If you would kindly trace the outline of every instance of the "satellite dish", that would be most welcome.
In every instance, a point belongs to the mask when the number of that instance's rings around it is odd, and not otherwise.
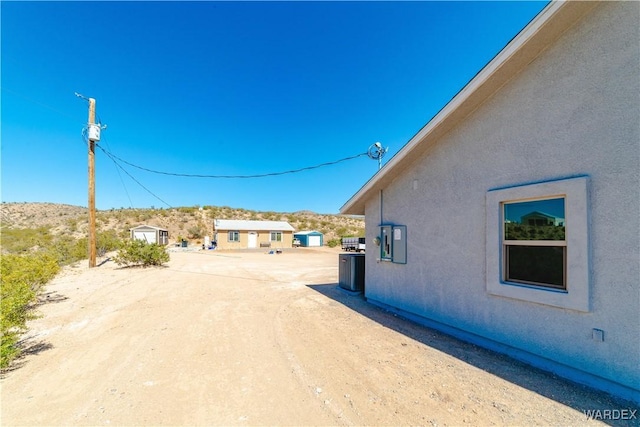
[[[379,170],[381,167],[381,160],[388,150],[388,148],[383,148],[381,143],[380,142],[376,142],[370,146],[367,152],[368,157],[374,160],[378,160]]]

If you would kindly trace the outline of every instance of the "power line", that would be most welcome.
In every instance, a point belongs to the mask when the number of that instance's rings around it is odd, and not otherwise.
[[[122,185],[125,192],[130,203],[130,207],[133,208],[133,204],[130,196],[123,179],[119,169],[117,163],[112,159],[113,162],[116,167],[116,172],[117,172]],[[109,149],[111,149],[108,142],[104,137],[103,140],[106,144]],[[98,120],[100,123],[100,119],[98,115]]]
[[[119,168],[141,187],[151,195],[161,202],[165,204],[167,207],[172,208],[172,206],[155,194],[141,183],[135,178],[115,160],[118,157],[113,156],[101,146],[97,144],[96,146],[101,150],[113,161],[115,165]]]
[[[121,182],[129,200],[131,208],[133,209],[133,204],[130,196],[127,190],[121,175],[119,170],[121,170],[143,189],[158,200],[166,205],[167,207],[172,208],[172,206],[166,202],[146,187],[141,183],[120,165],[112,155],[98,144],[95,145],[106,154],[116,167],[116,172],[118,173]],[[88,138],[86,134],[86,129],[83,129],[82,134],[83,141],[88,145]]]
[[[297,173],[305,171],[319,168],[336,164],[368,155],[368,153],[362,153],[334,161],[322,163],[317,165],[305,167],[297,169],[284,171],[250,175],[215,175],[193,174],[175,173],[155,170],[143,167],[124,160],[100,147],[101,150],[107,155],[135,168],[148,172],[164,175],[173,176],[193,178],[228,179],[244,179],[259,178]]]
[[[72,119],[76,120],[77,118],[67,113],[61,111],[51,106],[44,103],[31,98],[8,88],[4,86],[1,86],[0,89],[1,90],[21,98],[32,103],[40,106],[61,115]]]
[[[108,156],[114,163],[121,170],[146,191],[158,200],[170,208],[173,207],[147,188],[135,178],[125,169],[118,162],[118,160],[128,165],[148,172],[171,176],[198,178],[233,179],[259,178],[273,176],[296,173],[319,168],[339,163],[368,155],[368,153],[362,153],[337,160],[316,165],[292,170],[252,175],[211,175],[189,174],[184,174],[158,171],[139,166],[120,158],[107,150],[99,144],[95,145]]]
[[[112,158],[110,157],[111,161],[114,163],[115,169],[118,175],[124,190],[130,203],[130,206],[133,210],[133,204],[130,196],[124,181],[120,172],[120,167],[116,161]],[[88,138],[86,134],[86,128],[83,128],[82,133],[82,137],[85,144],[89,144]],[[108,140],[107,142],[105,137],[103,141],[109,146]]]

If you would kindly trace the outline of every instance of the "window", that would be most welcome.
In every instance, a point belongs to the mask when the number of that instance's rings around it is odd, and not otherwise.
[[[228,241],[231,242],[238,242],[240,241],[239,236],[239,232],[237,231],[229,231],[228,234]]]
[[[491,190],[486,193],[486,287],[489,294],[552,306],[589,312],[589,275],[587,177],[579,177]]]
[[[566,290],[566,245],[564,219],[565,213],[564,204],[565,198],[557,198],[518,202],[506,202],[502,203],[503,239],[503,268],[502,281],[511,282]]]
[[[272,231],[270,234],[270,241],[273,242],[281,242],[282,240],[282,232],[276,231]]]

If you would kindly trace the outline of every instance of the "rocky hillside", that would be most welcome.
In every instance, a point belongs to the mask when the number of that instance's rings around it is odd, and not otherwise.
[[[306,211],[292,213],[262,212],[236,208],[209,206],[165,209],[115,209],[96,212],[96,223],[98,231],[115,230],[122,237],[128,236],[129,229],[143,224],[161,227],[169,230],[170,241],[178,241],[181,237],[200,242],[205,235],[212,235],[213,219],[279,220],[289,222],[296,231],[307,230],[316,230],[325,234],[325,242],[345,236],[364,236],[364,219],[359,217],[317,214]],[[43,227],[55,235],[62,234],[77,237],[86,236],[88,227],[88,209],[82,207],[49,203],[2,203],[0,207],[1,227],[6,228],[35,229]]]

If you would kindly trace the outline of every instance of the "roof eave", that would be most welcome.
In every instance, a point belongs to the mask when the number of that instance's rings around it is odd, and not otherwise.
[[[594,7],[599,2],[586,2],[585,1],[554,1],[544,9],[510,42],[437,114],[379,171],[355,194],[339,209],[341,214],[363,215],[365,211],[365,203],[380,189],[388,185],[413,163],[431,148],[443,136],[474,111],[520,71],[529,64],[552,43]]]

